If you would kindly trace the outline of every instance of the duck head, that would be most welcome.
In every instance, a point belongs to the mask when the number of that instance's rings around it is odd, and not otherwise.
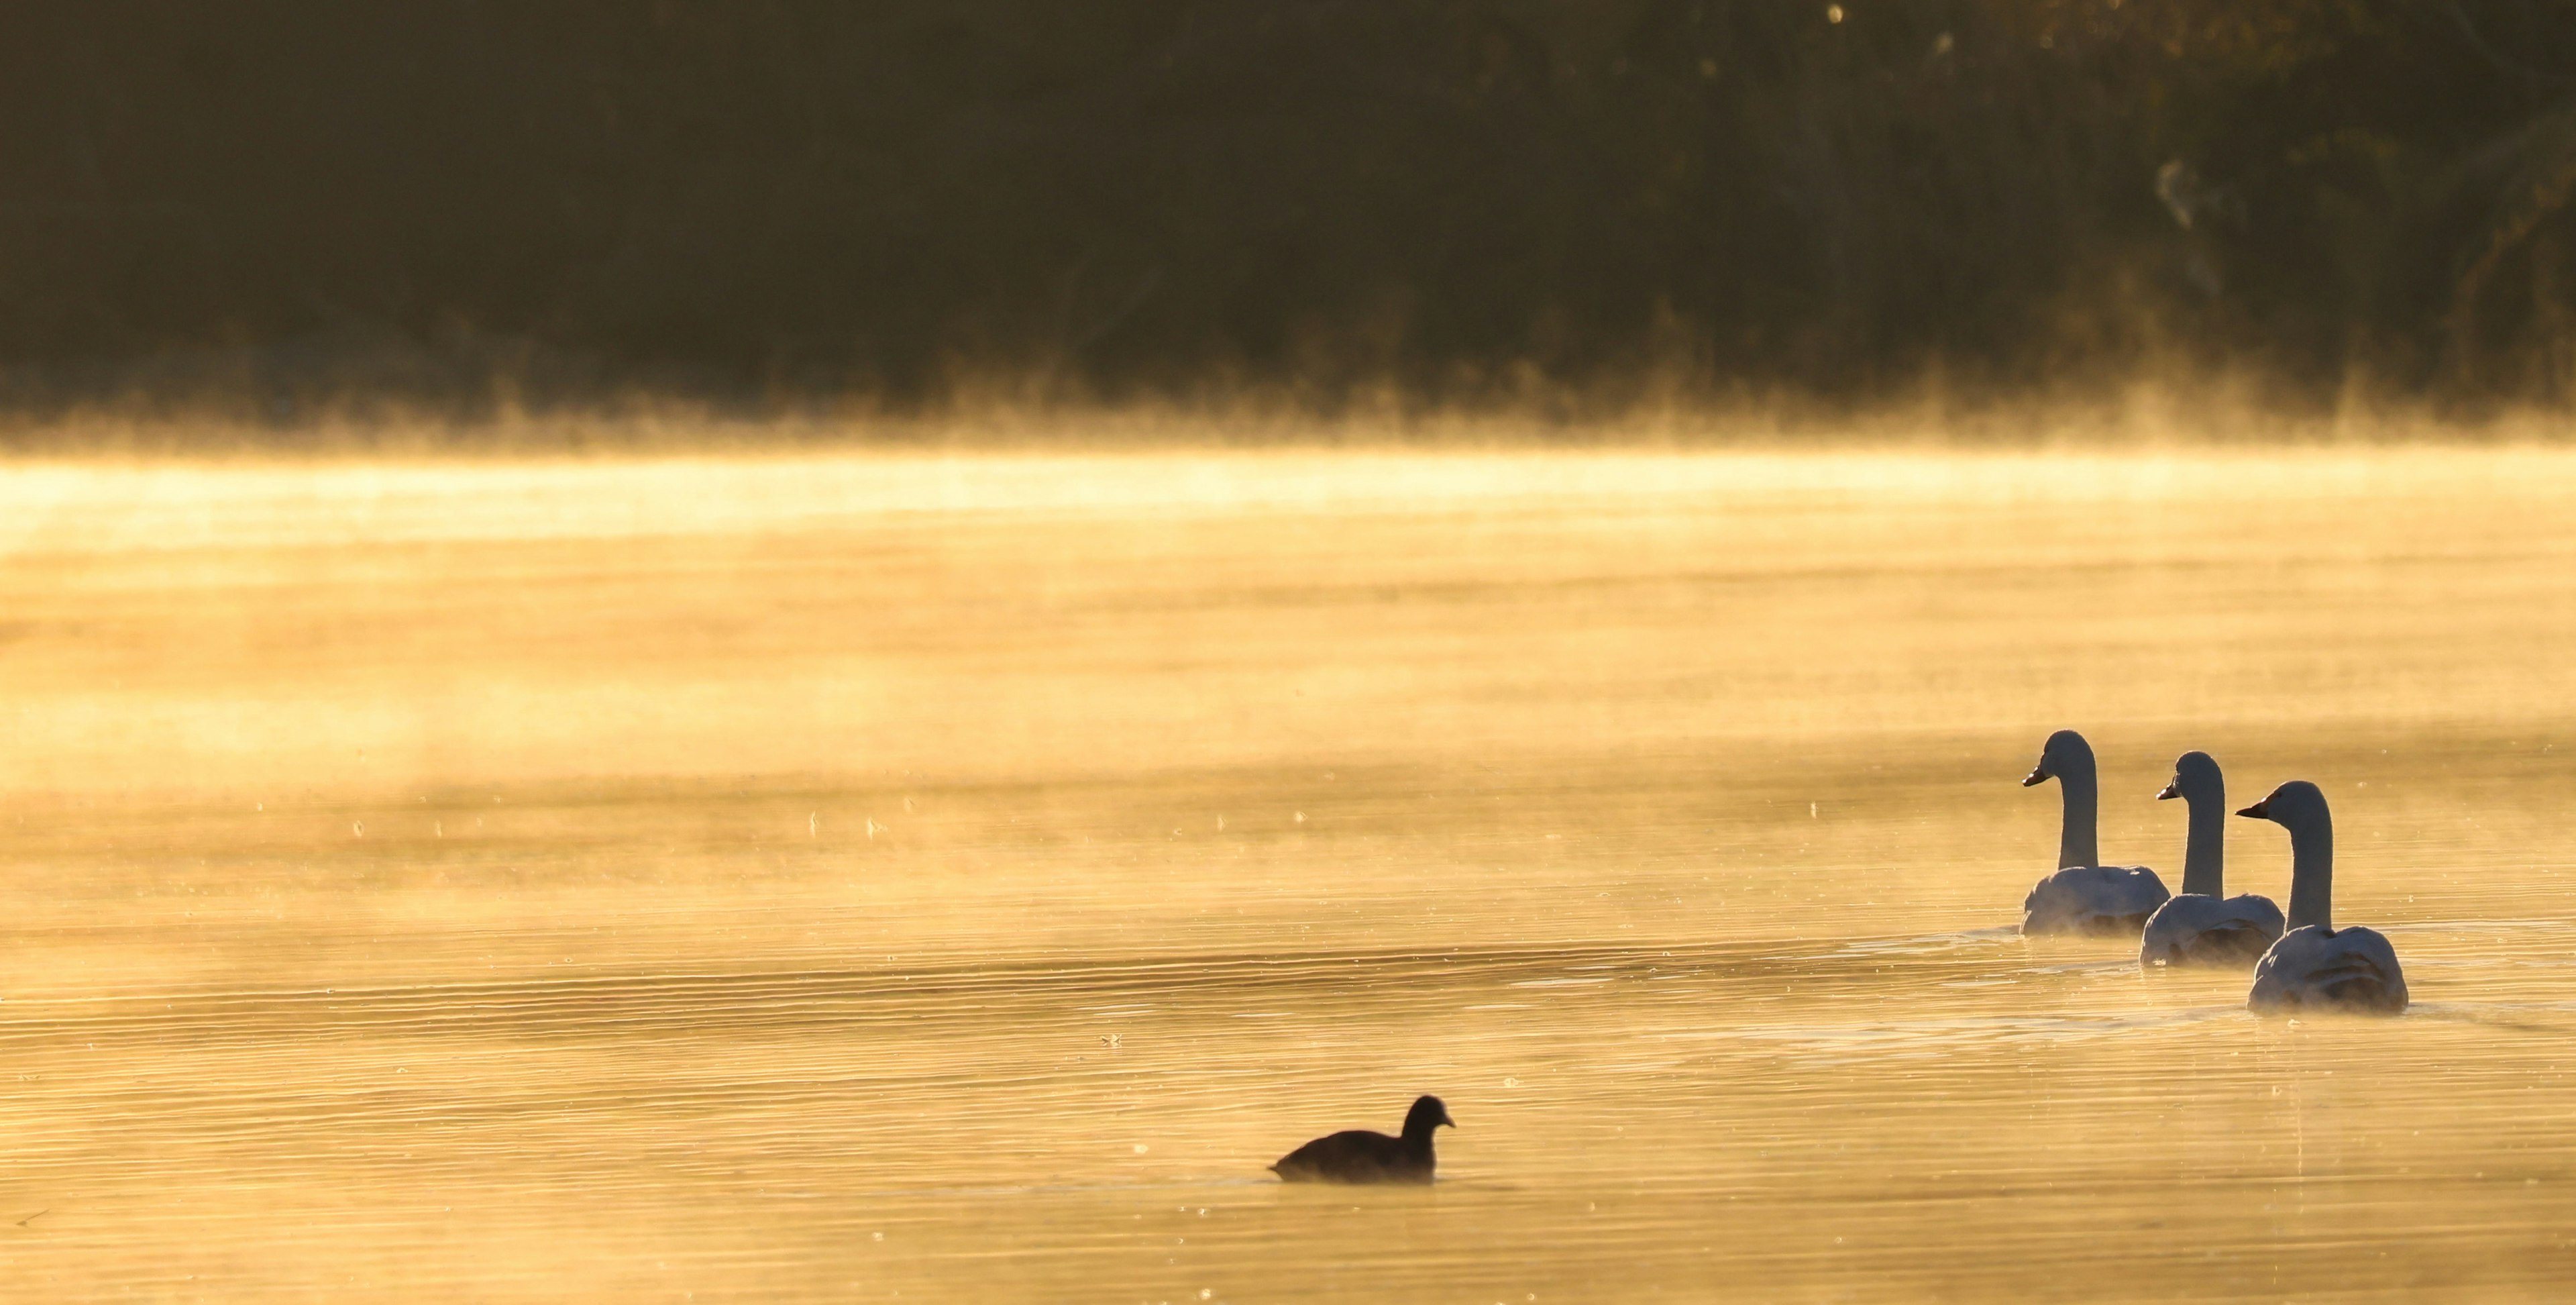
[[[2070,773],[2090,774],[2094,763],[2093,752],[2081,734],[2073,730],[2059,730],[2046,739],[2039,761],[2022,782],[2025,787],[2037,785],[2047,779],[2060,777]]]
[[[1423,1095],[1412,1104],[1406,1117],[1402,1132],[1405,1138],[1428,1140],[1436,1128],[1442,1126],[1456,1127],[1442,1101],[1435,1096]]]
[[[2205,752],[2191,750],[2177,759],[2173,779],[2156,795],[2160,801],[2178,798],[2197,799],[2223,794],[2223,776],[2217,762]]]

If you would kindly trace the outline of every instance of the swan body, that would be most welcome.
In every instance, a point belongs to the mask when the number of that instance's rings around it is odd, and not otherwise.
[[[2241,968],[2254,964],[2285,931],[2284,913],[2270,899],[2250,894],[2229,898],[2223,893],[2225,803],[2223,774],[2213,757],[2195,750],[2177,759],[2174,779],[2158,796],[2160,800],[2184,799],[2190,809],[2182,890],[2163,904],[2147,919],[2142,933],[2140,959],[2142,967],[2195,965]]]
[[[2257,966],[2247,1005],[2253,1010],[2290,1013],[2313,1008],[2395,1014],[2409,1005],[2408,989],[2391,943],[2375,930],[2356,926],[2334,931],[2323,926],[2308,926],[2289,931],[2267,951]]]
[[[1285,1182],[1313,1182],[1351,1184],[1430,1184],[1436,1167],[1432,1135],[1439,1126],[1455,1127],[1439,1097],[1424,1095],[1411,1105],[1400,1136],[1392,1137],[1369,1130],[1347,1130],[1306,1143],[1270,1167]]]
[[[2024,899],[2023,934],[2078,934],[2098,936],[2123,936],[2139,930],[2170,896],[2160,879],[2148,868],[2088,866],[2064,868],[2041,880]]]
[[[2403,1012],[2410,1000],[2402,969],[2388,939],[2374,930],[2354,926],[2338,930],[2330,924],[2333,838],[2330,813],[2323,793],[2307,781],[2290,781],[2238,815],[2275,821],[2289,830],[2293,852],[2293,881],[2286,933],[2268,949],[2257,966],[2247,1005],[2256,1012],[2281,1013],[2326,1010],[2387,1014]]]
[[[2141,939],[2141,966],[2223,966],[2241,970],[2261,958],[2284,933],[2285,923],[2281,910],[2268,898],[2250,894],[2222,899],[2213,895],[2184,893],[2171,897],[2148,918]]]
[[[2096,836],[2098,793],[2095,760],[2088,743],[2074,730],[2060,730],[2047,740],[2038,764],[2023,782],[2026,788],[2054,777],[2061,785],[2063,809],[2059,870],[2040,881],[2024,899],[2022,932],[2027,935],[2045,934],[2134,935],[2171,895],[2155,872],[2145,867],[2100,866]]]

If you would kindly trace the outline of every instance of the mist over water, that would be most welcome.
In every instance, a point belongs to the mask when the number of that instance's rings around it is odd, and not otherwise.
[[[508,462],[25,463],[0,471],[0,1276],[51,1298],[1406,1300],[2546,1297],[2575,1270],[2576,1122],[2559,1104],[2576,1015],[2576,729],[2576,452],[2396,447],[2278,452],[867,453]],[[2242,801],[2307,777],[2335,804],[2338,920],[2389,934],[2419,1004],[2395,1021],[2254,1019],[2237,974],[2140,974],[2128,944],[2017,937],[2018,904],[2056,848],[2056,793],[2017,785],[2049,729],[2083,728],[2102,757],[2104,856],[2180,877],[2183,812],[2152,799],[2181,750],[2213,752]],[[1321,1132],[1393,1127],[1418,1092],[1447,1100],[1439,1185],[1414,1192],[1287,1188],[1263,1166]],[[2286,896],[2289,848],[2275,826],[2230,822],[2228,888]]]

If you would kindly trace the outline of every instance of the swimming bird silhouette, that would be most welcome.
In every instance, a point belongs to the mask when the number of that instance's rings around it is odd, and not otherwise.
[[[1338,1132],[1303,1145],[1270,1167],[1283,1181],[1358,1184],[1386,1183],[1425,1184],[1433,1182],[1435,1163],[1432,1137],[1437,1126],[1455,1126],[1440,1098],[1424,1094],[1409,1109],[1400,1136],[1394,1137],[1365,1129]]]
[[[2331,924],[2333,838],[2331,816],[2322,791],[2308,781],[2290,781],[2237,815],[2270,820],[2287,829],[2293,846],[2293,877],[2286,933],[2261,957],[2248,998],[2248,1008],[2264,1012],[2293,1012],[2316,1008],[2394,1014],[2405,1010],[2410,998],[2400,965],[2386,937],[2363,926],[2335,930]]]
[[[2142,967],[2189,965],[2247,967],[2255,963],[2285,930],[2282,910],[2268,898],[2252,894],[2224,897],[2224,821],[2226,814],[2223,772],[2207,753],[2193,750],[2176,760],[2174,779],[2157,795],[2159,800],[2184,799],[2190,809],[2182,890],[2155,910],[2144,926],[2140,958]]]
[[[2152,869],[2099,866],[2096,836],[2098,793],[2095,760],[2088,743],[2074,730],[2059,730],[2047,739],[2039,762],[2023,781],[2025,788],[2055,777],[2062,789],[2063,811],[2059,870],[2039,882],[2024,900],[2023,934],[2136,935],[2149,916],[2171,896]]]

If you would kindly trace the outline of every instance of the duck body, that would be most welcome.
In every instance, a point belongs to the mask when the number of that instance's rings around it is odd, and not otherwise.
[[[2063,807],[2059,869],[2039,882],[2024,899],[2021,930],[2025,935],[2070,934],[2137,937],[2149,916],[2172,895],[2154,871],[2145,867],[2117,867],[2100,865],[2096,835],[2098,798],[2096,763],[2088,743],[2074,730],[2060,730],[2047,739],[2040,761],[2023,781],[2025,788],[2055,778],[2060,784]]]
[[[2238,816],[2271,820],[2287,829],[2292,843],[2293,877],[2286,931],[2267,951],[2257,965],[2246,1005],[2255,1012],[2287,1014],[2334,1010],[2373,1014],[2399,1014],[2411,1000],[2394,948],[2379,932],[2364,927],[2332,927],[2333,828],[2327,803],[2320,789],[2306,781],[2290,781]]]
[[[1436,1164],[1432,1132],[1440,1126],[1455,1126],[1438,1097],[1420,1096],[1409,1111],[1400,1137],[1367,1130],[1348,1130],[1328,1135],[1299,1147],[1270,1167],[1286,1183],[1312,1182],[1346,1184],[1431,1184],[1434,1180]]]
[[[2244,969],[2255,964],[2286,929],[2283,911],[2267,897],[2249,894],[2226,898],[2224,891],[2225,784],[2220,767],[2206,752],[2192,751],[2177,759],[2173,781],[2157,795],[2160,800],[2186,799],[2189,814],[2182,891],[2156,909],[2141,931],[2141,967],[2196,966]]]
[[[1404,1139],[1369,1130],[1348,1130],[1317,1139],[1296,1149],[1271,1167],[1285,1182],[1430,1184],[1434,1179],[1436,1162],[1430,1147],[1412,1148]]]
[[[2205,894],[2184,893],[2171,897],[2146,920],[2141,938],[2141,965],[2204,966],[2243,969],[2261,958],[2284,933],[2284,915],[2269,898],[2247,894],[2225,899]]]
[[[2402,969],[2387,938],[2366,926],[2335,930],[2317,925],[2288,931],[2270,947],[2257,966],[2248,1001],[2249,1009],[2271,1013],[2297,1013],[2319,1010],[2393,1014],[2406,1010],[2410,1000]]]

